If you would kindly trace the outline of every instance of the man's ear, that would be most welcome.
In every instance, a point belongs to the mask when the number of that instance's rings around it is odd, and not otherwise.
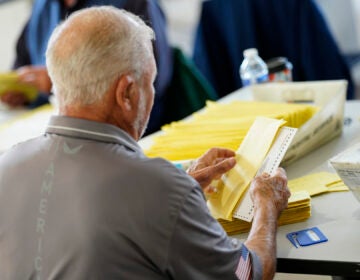
[[[136,84],[133,77],[130,75],[122,75],[117,83],[115,95],[117,105],[126,111],[131,111],[134,103],[132,102],[134,97],[134,93],[136,89]]]

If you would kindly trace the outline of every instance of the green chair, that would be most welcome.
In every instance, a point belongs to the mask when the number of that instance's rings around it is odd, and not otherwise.
[[[174,64],[172,80],[168,89],[165,101],[165,110],[164,115],[165,123],[168,123],[182,119],[197,111],[205,106],[207,100],[217,100],[218,96],[212,87],[196,67],[192,60],[184,55],[184,54],[179,48],[173,47]]]

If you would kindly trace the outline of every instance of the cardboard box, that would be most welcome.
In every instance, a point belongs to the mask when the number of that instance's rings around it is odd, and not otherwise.
[[[299,128],[297,133],[283,160],[282,165],[285,166],[317,148],[341,134],[343,128],[344,108],[346,98],[347,80],[333,80],[331,81],[297,82],[285,83],[271,83],[256,85],[250,88],[252,99],[256,101],[280,102],[308,103],[320,107],[320,111],[313,116],[312,118]]]

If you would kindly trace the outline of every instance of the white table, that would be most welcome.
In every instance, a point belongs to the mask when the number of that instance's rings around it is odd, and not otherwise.
[[[5,106],[1,104],[0,105],[0,124],[10,120],[28,111],[29,110],[21,108],[17,109],[9,109]]]

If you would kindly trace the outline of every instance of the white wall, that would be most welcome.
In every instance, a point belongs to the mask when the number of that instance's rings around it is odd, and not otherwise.
[[[0,50],[0,72],[7,71],[11,68],[15,55],[15,47],[16,41],[24,25],[27,20],[30,13],[31,5],[31,0],[13,0],[8,2],[0,4],[0,43],[1,41]]]
[[[329,26],[340,49],[346,54],[351,53],[355,53],[360,51],[360,6],[360,1],[356,0],[316,0]]]
[[[201,4],[202,0],[161,0],[159,1],[162,6],[167,18],[169,34],[169,39],[171,43],[175,46],[180,47],[183,51],[189,55],[192,55],[193,44],[195,28],[197,24],[200,12]]]

